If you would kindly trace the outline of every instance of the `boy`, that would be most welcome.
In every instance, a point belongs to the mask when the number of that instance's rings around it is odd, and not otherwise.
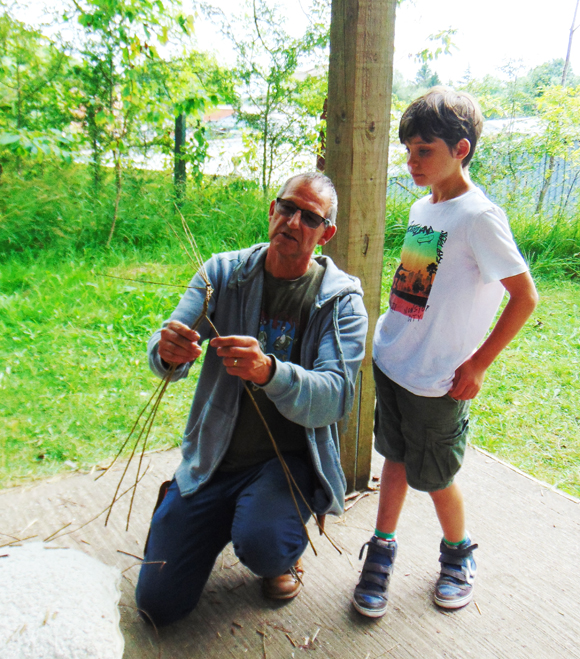
[[[379,318],[374,335],[373,364],[377,394],[375,418],[375,448],[385,457],[375,535],[363,546],[369,549],[353,599],[355,609],[365,616],[379,618],[386,612],[389,582],[397,552],[396,529],[408,486],[430,493],[443,533],[440,549],[441,573],[435,588],[434,603],[448,609],[460,608],[471,601],[476,568],[472,553],[476,549],[465,529],[463,498],[454,478],[462,463],[467,438],[469,401],[479,393],[487,368],[515,336],[537,305],[537,292],[526,265],[513,240],[505,215],[470,180],[468,169],[484,120],[476,101],[467,94],[436,86],[409,106],[400,121],[399,138],[406,147],[408,168],[417,186],[429,186],[432,193],[416,202],[412,207],[401,260],[392,285],[388,311]],[[506,289],[510,299],[485,342],[478,348],[494,318]]]

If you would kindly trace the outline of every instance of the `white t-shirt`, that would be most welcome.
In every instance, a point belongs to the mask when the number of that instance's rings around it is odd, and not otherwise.
[[[441,397],[450,389],[455,371],[475,350],[492,324],[505,290],[499,280],[526,272],[527,267],[514,242],[507,219],[501,209],[488,200],[480,189],[475,188],[456,198],[433,204],[430,195],[419,200],[412,206],[400,262],[393,280],[388,309],[378,320],[374,335],[373,358],[381,370],[394,381],[415,394],[428,397]]]

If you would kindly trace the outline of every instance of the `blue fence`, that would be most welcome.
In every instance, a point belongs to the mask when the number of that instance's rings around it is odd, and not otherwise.
[[[540,194],[549,165],[549,157],[545,156],[539,163],[533,163],[531,158],[524,155],[518,156],[518,161],[513,168],[514,175],[497,176],[492,168],[486,168],[488,174],[473,177],[476,184],[481,187],[494,202],[503,207],[519,206],[535,212]],[[562,158],[556,158],[550,184],[546,192],[543,203],[544,214],[550,218],[557,215],[572,216],[579,212],[580,196],[580,167]],[[389,176],[387,194],[388,198],[398,202],[411,202],[421,197],[426,193],[425,189],[415,185],[409,174],[397,174]]]

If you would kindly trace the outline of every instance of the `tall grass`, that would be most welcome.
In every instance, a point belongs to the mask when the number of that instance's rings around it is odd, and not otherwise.
[[[106,176],[99,191],[93,188],[88,168],[79,165],[61,166],[47,164],[41,172],[32,172],[20,177],[8,168],[0,179],[0,253],[4,258],[20,255],[26,260],[43,253],[43,258],[96,258],[104,249],[113,217],[114,183],[112,175]],[[237,179],[230,180],[212,179],[197,188],[189,187],[181,210],[191,223],[203,255],[249,245],[267,238],[267,205],[257,185]],[[121,257],[181,262],[182,256],[166,224],[176,220],[174,189],[170,173],[129,170],[124,173],[124,185],[117,224],[109,255]],[[536,276],[548,277],[576,277],[580,275],[580,213],[567,217],[547,218],[513,206],[505,209],[517,242]],[[387,255],[398,256],[404,238],[411,202],[397,197],[387,199],[385,250]]]
[[[8,170],[0,179],[0,254],[6,256],[21,255],[25,258],[35,258],[40,252],[61,258],[85,256],[92,259],[104,249],[110,229],[114,210],[114,182],[111,174],[105,177],[101,187],[96,191],[92,185],[88,171],[84,166],[72,165],[67,167],[47,165],[40,176],[19,176]],[[189,188],[181,210],[191,223],[203,254],[232,249],[267,239],[267,212],[262,195],[253,184],[237,180],[227,181],[213,180],[198,188]],[[127,257],[132,253],[142,255],[163,254],[166,259],[183,258],[175,248],[175,241],[166,223],[176,221],[175,199],[172,178],[168,173],[129,170],[124,173],[123,193],[110,253]]]

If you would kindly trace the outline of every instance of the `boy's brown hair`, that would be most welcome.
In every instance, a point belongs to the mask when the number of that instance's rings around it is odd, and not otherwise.
[[[418,136],[426,142],[431,142],[436,138],[442,139],[447,145],[450,150],[456,146],[461,139],[466,138],[470,143],[470,150],[467,156],[462,160],[462,166],[467,167],[473,156],[477,142],[483,127],[483,116],[478,103],[472,96],[465,92],[457,92],[450,88],[439,86],[432,88],[425,94],[411,103],[402,116],[399,128],[399,140],[404,144],[414,137]]]

